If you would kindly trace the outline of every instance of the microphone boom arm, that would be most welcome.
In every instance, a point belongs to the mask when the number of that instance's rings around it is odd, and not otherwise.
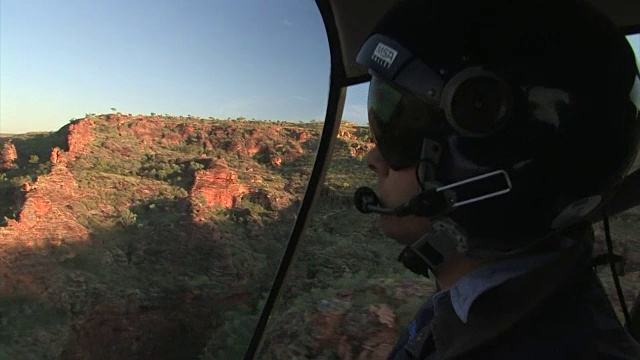
[[[457,207],[505,194],[511,191],[512,185],[510,178],[507,172],[503,170],[499,170],[477,176],[444,186],[419,193],[406,203],[400,206],[393,208],[388,208],[380,206],[378,198],[374,191],[367,187],[362,187],[357,189],[354,195],[354,200],[356,208],[363,213],[376,213],[386,215],[404,216],[413,215],[431,217],[439,217],[451,211]],[[455,189],[463,185],[472,184],[489,179],[496,176],[504,178],[504,186],[498,190],[487,193],[468,199],[461,201],[457,201]]]

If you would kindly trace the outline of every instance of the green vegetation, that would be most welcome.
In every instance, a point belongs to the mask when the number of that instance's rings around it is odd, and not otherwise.
[[[41,262],[54,271],[50,280],[36,280],[31,286],[47,286],[46,295],[37,295],[25,290],[0,300],[1,356],[20,358],[27,348],[31,358],[75,358],[110,359],[165,358],[198,359],[239,358],[246,348],[284,250],[311,171],[322,126],[320,122],[294,123],[239,119],[220,120],[162,116],[141,119],[133,116],[86,114],[94,123],[84,149],[67,163],[77,187],[74,199],[59,198],[76,221],[91,232],[88,242],[67,238],[14,262]],[[339,290],[360,288],[364,294],[356,296],[351,310],[368,317],[367,302],[382,302],[375,293],[413,276],[402,269],[393,256],[400,248],[380,235],[374,219],[355,212],[351,198],[356,187],[374,181],[360,156],[351,155],[351,146],[360,140],[339,139],[325,185],[305,235],[280,304],[268,336],[289,336],[290,348],[303,349],[311,357],[314,352],[309,336],[296,339],[295,332],[305,332],[304,313],[317,311],[318,302],[329,301]],[[15,219],[24,196],[23,183],[34,184],[38,176],[49,174],[52,165],[48,160],[53,146],[68,152],[66,140],[70,125],[81,123],[75,120],[57,132],[12,138],[18,153],[17,168],[0,173],[1,215]],[[222,160],[246,190],[231,209],[209,204],[202,195],[190,196],[196,173],[216,168]],[[292,349],[268,345],[283,358],[290,358]],[[347,123],[345,129],[361,137],[363,130]],[[125,327],[116,333],[104,326],[114,323]],[[33,339],[39,336],[57,339],[42,344]],[[26,303],[33,310],[33,316],[23,316]],[[391,306],[406,300],[387,299]],[[127,350],[121,349],[120,343],[131,344]],[[135,335],[147,330],[152,336]],[[45,245],[47,234],[40,234]]]
[[[39,238],[10,230],[0,233],[10,246],[0,249],[0,304],[0,359],[236,359],[242,356],[252,335],[286,245],[311,172],[323,124],[239,119],[216,120],[153,114],[149,117],[88,114],[94,124],[82,150],[66,163],[72,177],[42,191],[51,203],[45,222],[32,224]],[[373,186],[375,177],[366,167],[363,156],[369,142],[368,129],[344,123],[320,195],[300,243],[299,250],[266,335],[261,359],[319,358],[336,360],[346,340],[354,359],[371,347],[366,341],[382,331],[398,334],[433,289],[432,282],[409,273],[395,259],[401,247],[380,234],[376,217],[360,214],[352,207],[353,190],[362,185]],[[67,136],[74,121],[57,132],[12,136],[18,155],[15,168],[0,173],[0,218],[17,219],[26,193],[24,187],[51,173],[50,150],[57,146],[67,153]],[[209,201],[205,193],[192,194],[195,176],[207,172],[221,182],[208,190],[223,192],[238,187],[231,209]],[[89,236],[81,239],[68,230],[77,226],[89,230]],[[627,225],[638,217],[620,216],[611,223]],[[631,237],[633,230],[621,235]]]
[[[51,166],[49,159],[52,147],[59,147],[63,148],[66,143],[65,133],[62,130],[54,133],[32,133],[28,134],[11,136],[11,141],[20,155],[15,163],[15,167],[3,172],[0,171],[0,226],[5,226],[9,219],[16,220],[18,213],[18,209],[15,199],[20,197],[22,193],[22,189],[25,184],[31,184],[35,181],[37,177],[49,173]],[[0,137],[0,143],[3,143],[10,138],[4,138]]]

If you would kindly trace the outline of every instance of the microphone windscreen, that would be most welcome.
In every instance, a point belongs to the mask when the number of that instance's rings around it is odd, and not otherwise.
[[[360,212],[365,213],[372,213],[368,206],[378,206],[378,201],[377,196],[374,191],[370,188],[366,187],[360,187],[355,191],[354,198],[354,202],[355,206]]]

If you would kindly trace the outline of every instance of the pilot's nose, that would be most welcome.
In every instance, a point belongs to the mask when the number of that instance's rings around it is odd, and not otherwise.
[[[386,177],[388,174],[390,169],[388,164],[381,154],[377,147],[373,147],[368,153],[366,157],[368,168],[373,171],[379,176]]]

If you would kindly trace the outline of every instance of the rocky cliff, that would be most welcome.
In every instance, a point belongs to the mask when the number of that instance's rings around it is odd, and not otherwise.
[[[15,166],[15,162],[18,158],[17,151],[14,144],[10,140],[2,144],[2,149],[0,152],[0,171],[5,170],[10,170]]]
[[[16,340],[10,353],[15,358],[53,353],[64,359],[140,359],[170,356],[190,359],[202,354],[205,344],[210,353],[223,344],[211,345],[210,337],[225,328],[216,321],[240,306],[255,306],[261,293],[268,289],[308,179],[320,133],[319,124],[302,126],[291,123],[205,120],[194,118],[109,114],[75,120],[51,136],[23,137],[3,142],[1,157],[3,193],[12,194],[0,204],[15,210],[0,229],[0,294],[11,294],[14,302],[39,309],[44,304],[63,315],[51,330],[29,330],[19,326],[2,330]],[[360,165],[363,150],[370,146],[356,138],[363,130],[347,123],[334,158],[346,169]],[[333,189],[338,189],[355,174],[341,172]],[[30,316],[16,311],[14,321],[19,323]],[[324,195],[342,196],[330,189]],[[194,350],[185,355],[185,346]]]

